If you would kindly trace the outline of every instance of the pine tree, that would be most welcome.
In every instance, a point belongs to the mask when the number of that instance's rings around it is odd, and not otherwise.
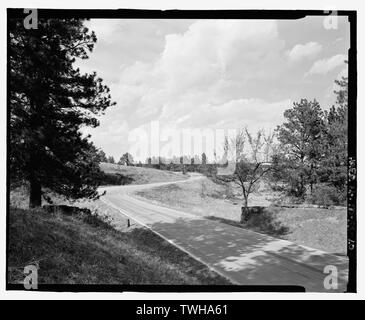
[[[312,101],[301,99],[300,103],[294,102],[293,107],[285,111],[284,115],[286,122],[279,126],[276,131],[278,140],[281,143],[282,149],[286,154],[285,160],[288,164],[288,171],[291,170],[287,176],[289,181],[292,186],[292,190],[296,196],[305,197],[306,185],[309,185],[311,190],[318,179],[318,172],[323,154],[322,145],[323,147],[323,135],[324,129],[323,112],[319,104],[316,100]]]
[[[108,162],[108,160],[104,151],[103,150],[99,150],[98,153],[98,158],[99,156],[98,162]]]
[[[113,156],[109,156],[108,159],[108,163],[115,164],[115,160]]]
[[[100,173],[95,157],[97,150],[89,141],[89,136],[83,136],[80,129],[86,126],[95,127],[99,125],[96,116],[102,114],[105,109],[112,105],[109,89],[95,73],[83,74],[74,65],[76,59],[87,59],[97,39],[95,34],[87,29],[79,19],[40,19],[36,29],[25,30],[22,19],[10,19],[8,23],[9,31],[9,52],[10,124],[9,132],[10,138],[10,151],[9,158],[11,179],[23,179],[28,181],[30,189],[30,207],[41,206],[42,189],[49,189],[70,198],[97,197],[97,184],[94,177]]]
[[[132,155],[130,153],[126,152],[120,159],[118,163],[123,165],[132,166],[134,164],[134,160]]]
[[[205,153],[202,153],[201,159],[202,157],[201,163],[202,161],[202,165],[206,165],[207,163],[207,157]]]
[[[348,145],[348,77],[342,77],[341,80],[336,80],[335,83],[339,86],[339,90],[334,92],[337,97],[336,104],[331,107],[329,111],[325,113],[326,123],[326,127],[325,144],[323,145],[326,155],[323,162],[324,169],[323,167],[322,179],[337,189],[340,200],[344,201],[346,199],[347,187],[347,163],[348,155],[347,151]]]

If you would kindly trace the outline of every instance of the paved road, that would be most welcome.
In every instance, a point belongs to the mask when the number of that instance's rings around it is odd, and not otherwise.
[[[101,199],[106,203],[137,222],[148,227],[170,242],[210,267],[236,284],[247,285],[299,285],[305,287],[306,291],[317,292],[342,292],[346,290],[348,263],[346,258],[334,255],[254,232],[202,218],[192,214],[163,207],[133,197],[133,192],[149,187],[171,184],[172,182],[143,185],[135,185],[111,187],[103,187],[108,192]],[[323,272],[326,266],[334,277],[338,273],[338,285],[337,290],[329,290],[324,288],[324,279],[329,275]],[[198,176],[194,176],[187,181],[201,178]],[[184,181],[179,181],[175,183],[184,183]]]

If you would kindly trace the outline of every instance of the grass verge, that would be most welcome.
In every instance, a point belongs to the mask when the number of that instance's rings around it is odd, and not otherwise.
[[[42,209],[28,210],[11,207],[9,214],[8,271],[8,283],[22,283],[24,276],[23,271],[25,266],[31,264],[39,264],[38,280],[40,284],[168,284],[178,285],[182,284],[195,285],[203,284],[209,285],[230,284],[226,279],[212,271],[207,267],[145,228],[134,225],[126,231],[117,230],[108,222],[96,215],[84,214],[70,215],[48,212]]]

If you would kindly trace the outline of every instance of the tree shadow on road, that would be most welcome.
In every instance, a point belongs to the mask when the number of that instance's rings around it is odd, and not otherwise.
[[[177,245],[183,248],[206,263],[220,270],[239,283],[247,285],[297,285],[305,287],[307,291],[317,292],[326,290],[323,285],[323,281],[326,275],[323,271],[325,266],[332,265],[338,267],[339,282],[338,291],[344,292],[346,288],[348,265],[348,260],[313,249],[303,247],[287,241],[271,237],[244,229],[240,230],[229,225],[202,218],[192,219],[179,217],[173,222],[158,222],[151,224],[151,228]]]

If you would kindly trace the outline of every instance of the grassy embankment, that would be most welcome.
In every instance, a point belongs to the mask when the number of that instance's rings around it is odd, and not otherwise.
[[[347,214],[345,209],[295,208],[285,208],[269,206],[274,196],[269,190],[264,188],[250,196],[250,205],[267,206],[263,214],[254,216],[244,225],[239,224],[241,201],[238,195],[238,190],[232,186],[228,188],[218,184],[207,178],[197,181],[193,181],[182,184],[176,184],[149,189],[138,192],[138,196],[148,199],[157,204],[188,212],[242,228],[246,228],[297,243],[329,252],[340,254],[344,254],[346,250]]]
[[[187,176],[185,176],[181,173],[174,172],[161,170],[150,168],[139,167],[129,166],[123,166],[115,164],[105,163],[101,163],[100,167],[102,171],[108,174],[121,175],[127,179],[130,184],[141,184],[162,182],[166,182],[182,180],[186,179]]]
[[[9,253],[8,259],[9,269],[9,283],[22,283],[24,276],[23,271],[25,266],[31,264],[39,264],[39,283],[52,284],[188,284],[229,284],[229,282],[186,254],[145,228],[134,226],[128,230],[118,231],[94,216],[85,215],[67,216],[61,213],[50,213],[43,210],[29,210],[10,208]]]
[[[89,208],[92,214],[81,213],[70,215],[60,212],[48,212],[43,209],[32,210],[26,209],[27,199],[24,187],[11,193],[11,206],[9,214],[9,224],[8,279],[10,283],[22,283],[24,276],[23,271],[25,266],[31,264],[39,264],[39,283],[56,284],[185,284],[230,284],[227,280],[167,242],[149,230],[132,222],[131,226],[127,228],[127,219],[118,212],[99,201],[77,203],[76,206]],[[165,173],[152,172],[149,176],[153,182],[160,181]],[[177,180],[174,175],[167,175],[173,180]],[[134,178],[140,175],[134,172]],[[63,203],[58,199],[55,203]]]

